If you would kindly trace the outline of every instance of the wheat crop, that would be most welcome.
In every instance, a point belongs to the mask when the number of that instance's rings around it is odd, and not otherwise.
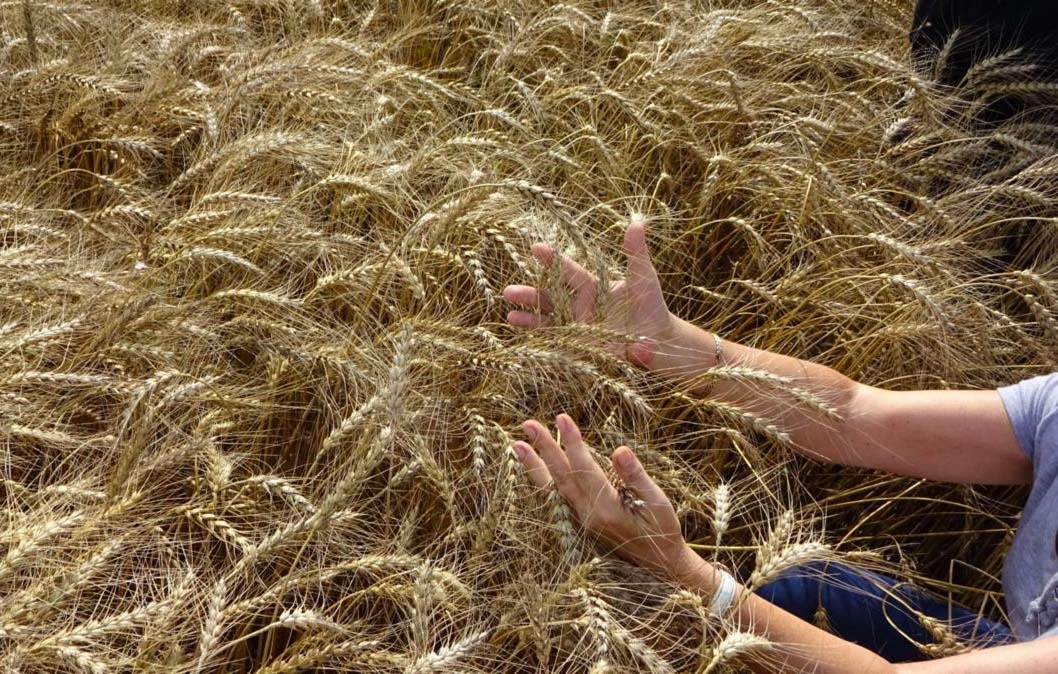
[[[619,560],[582,535],[562,502],[530,488],[511,450],[522,419],[570,412],[599,452],[629,443],[678,508],[688,540],[705,556],[758,583],[801,559],[854,557],[1001,618],[996,579],[1017,515],[1018,491],[938,485],[815,463],[791,453],[781,421],[702,399],[613,358],[605,330],[564,322],[527,333],[508,327],[500,291],[509,282],[554,287],[559,317],[570,309],[554,272],[532,262],[529,244],[547,241],[607,279],[622,271],[621,232],[632,213],[643,215],[672,310],[732,340],[824,363],[866,383],[897,388],[992,387],[1056,367],[1058,343],[1058,135],[1045,118],[1028,115],[985,130],[974,119],[999,95],[1046,103],[1056,95],[1017,54],[999,55],[975,69],[961,92],[943,89],[907,57],[909,2],[824,0],[601,3],[308,0],[104,0],[89,3],[12,0],[0,3],[0,489],[0,669],[24,672],[516,672],[719,671],[777,647],[714,622],[697,598]],[[788,403],[833,413],[825,401],[765,373],[731,367],[713,376],[739,378]],[[938,626],[924,652],[951,652],[962,647]]]

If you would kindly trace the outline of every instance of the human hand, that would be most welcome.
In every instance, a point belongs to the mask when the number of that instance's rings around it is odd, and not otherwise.
[[[612,545],[617,553],[629,561],[658,572],[677,582],[686,583],[700,577],[707,565],[684,541],[677,516],[668,498],[647,474],[631,449],[623,445],[613,452],[611,459],[615,471],[627,490],[624,495],[612,484],[585,444],[578,427],[568,415],[562,414],[555,418],[562,446],[544,426],[535,420],[529,420],[521,425],[531,443],[519,441],[514,444],[514,450],[533,483],[540,488],[549,488],[552,484],[565,499],[580,524]]]
[[[645,235],[646,224],[639,218],[633,218],[625,232],[624,245],[628,259],[626,279],[610,284],[610,294],[613,304],[605,317],[605,325],[612,330],[640,337],[644,340],[625,345],[618,352],[632,362],[645,367],[649,366],[660,345],[670,342],[675,332],[676,321],[667,308],[656,271],[650,258]],[[563,280],[572,293],[571,311],[574,321],[589,323],[596,322],[596,306],[600,290],[597,278],[573,260],[559,254],[548,244],[539,243],[532,246],[532,255],[544,265],[551,265],[557,257]],[[503,298],[523,308],[510,311],[507,318],[512,326],[530,328],[551,324],[554,302],[547,292],[531,286],[511,285],[504,289]]]

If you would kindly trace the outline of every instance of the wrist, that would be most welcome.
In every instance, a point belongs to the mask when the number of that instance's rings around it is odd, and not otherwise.
[[[700,595],[707,604],[710,614],[718,618],[725,617],[740,600],[740,595],[744,590],[733,576],[724,570],[705,561],[688,547],[684,564],[679,573],[672,576],[674,582]]]
[[[702,361],[704,353],[712,353],[712,337],[700,328],[670,313],[669,327],[664,333],[650,340],[649,358],[643,363],[646,368],[673,379],[689,376],[693,377],[698,371],[709,364]]]
[[[685,543],[678,560],[668,569],[668,574],[673,583],[690,588],[701,588],[711,592],[715,582],[716,574],[715,569]]]

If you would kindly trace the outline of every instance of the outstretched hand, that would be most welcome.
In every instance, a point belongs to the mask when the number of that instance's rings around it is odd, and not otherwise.
[[[656,271],[651,260],[646,240],[646,224],[639,218],[633,218],[625,232],[624,247],[628,258],[626,279],[611,284],[609,292],[614,307],[605,316],[605,325],[615,331],[642,337],[643,341],[627,345],[621,352],[629,361],[648,367],[659,345],[669,340],[674,332],[674,319],[667,308]],[[563,281],[572,294],[571,310],[573,319],[578,322],[591,323],[597,321],[596,310],[600,291],[598,279],[583,267],[567,257],[560,255],[548,244],[538,243],[532,246],[532,254],[541,264],[548,265],[558,263]],[[504,288],[503,297],[521,308],[510,311],[507,318],[510,324],[517,327],[532,328],[552,323],[555,304],[547,291],[530,286],[512,285]]]
[[[668,498],[647,474],[632,450],[624,445],[614,451],[611,458],[614,469],[627,491],[624,495],[612,484],[583,441],[579,428],[568,415],[562,414],[555,419],[561,445],[543,425],[534,420],[526,421],[522,427],[530,442],[515,442],[514,449],[532,482],[541,489],[553,487],[564,497],[580,524],[612,545],[617,553],[631,562],[649,568],[678,581],[698,573],[705,562],[692,551],[683,539],[678,519]]]

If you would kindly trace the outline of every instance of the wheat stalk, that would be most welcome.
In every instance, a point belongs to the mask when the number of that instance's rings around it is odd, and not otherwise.
[[[805,563],[842,558],[828,537],[797,533],[834,520],[855,528],[857,550],[908,549],[921,579],[946,577],[951,561],[981,570],[979,588],[951,588],[955,602],[998,591],[1003,549],[1016,528],[1016,498],[939,485],[926,488],[895,477],[800,464],[780,416],[803,411],[830,423],[840,411],[811,383],[728,362],[704,376],[782,402],[782,415],[764,419],[747,401],[701,400],[618,357],[634,336],[608,328],[609,287],[624,271],[623,233],[630,212],[649,220],[651,252],[670,312],[737,343],[820,362],[872,387],[989,389],[1053,368],[1058,329],[1056,131],[1045,115],[1056,87],[1020,53],[997,54],[973,65],[959,91],[929,82],[925,70],[947,73],[955,41],[920,72],[905,59],[910,7],[881,2],[866,13],[817,0],[601,8],[579,0],[549,6],[443,1],[426,14],[403,5],[356,14],[340,3],[294,0],[266,3],[51,3],[17,0],[0,5],[9,36],[0,53],[0,288],[0,475],[5,509],[0,530],[0,668],[24,671],[404,670],[537,671],[717,671],[770,647],[747,636],[724,638],[697,600],[632,568],[586,532],[556,492],[534,493],[513,450],[522,420],[571,413],[603,465],[618,443],[636,447],[678,512],[697,549],[761,582]],[[529,250],[540,241],[582,263],[601,283],[592,323],[569,322],[577,292]],[[510,284],[544,287],[555,307],[556,325],[524,332],[503,324]],[[999,97],[1024,102],[1023,114],[992,129],[972,125]],[[960,649],[937,625],[934,655]]]
[[[713,655],[703,670],[705,674],[715,671],[717,667],[737,660],[758,657],[772,650],[776,646],[766,639],[749,632],[731,632],[713,649]]]

